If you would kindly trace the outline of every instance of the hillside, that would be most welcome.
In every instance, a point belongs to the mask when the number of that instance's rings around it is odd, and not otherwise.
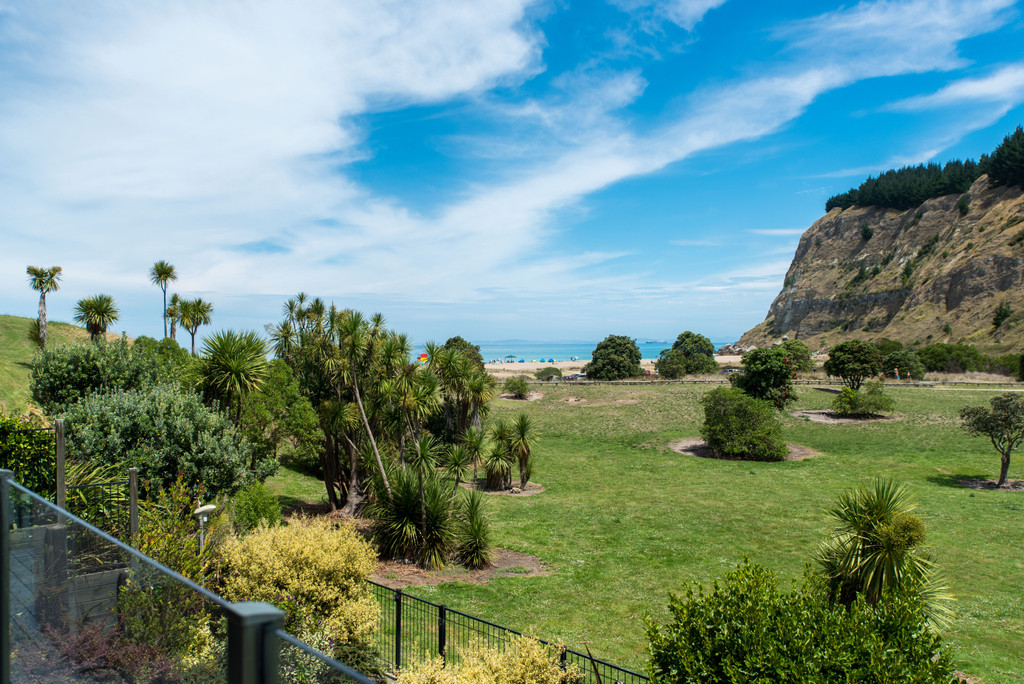
[[[966,342],[990,352],[1020,351],[1024,344],[1024,193],[1019,185],[993,187],[984,174],[962,195],[954,194],[926,200],[917,207],[905,210],[875,207],[833,208],[802,235],[783,288],[770,307],[765,321],[745,333],[736,344],[743,347],[764,346],[784,337],[804,339],[812,349],[820,349],[854,337],[869,339],[890,338],[907,344],[939,342]],[[993,327],[994,312],[1003,303],[1014,311],[998,328]]]
[[[0,402],[12,411],[24,407],[29,398],[29,375],[32,359],[37,349],[36,345],[29,340],[28,331],[35,319],[4,315],[0,315]],[[85,329],[71,324],[51,321],[47,325],[48,335],[48,346],[67,344],[81,344],[89,341],[89,336]]]

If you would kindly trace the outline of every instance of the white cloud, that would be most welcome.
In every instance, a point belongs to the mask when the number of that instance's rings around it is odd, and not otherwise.
[[[975,78],[965,78],[954,81],[933,93],[906,99],[889,106],[892,110],[912,111],[966,104],[1002,104],[1003,113],[1024,100],[1024,63],[1016,63],[1004,67],[987,76]]]
[[[724,4],[726,0],[611,0],[613,4],[629,12],[647,12],[662,20],[669,21],[689,31],[693,29],[703,18],[707,12]]]

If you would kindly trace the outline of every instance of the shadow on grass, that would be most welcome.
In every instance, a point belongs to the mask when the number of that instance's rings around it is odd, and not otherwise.
[[[958,474],[941,473],[925,477],[930,482],[940,486],[958,489],[968,489],[961,482],[965,480],[984,480],[990,478],[990,474],[982,473]]]
[[[814,390],[821,392],[833,394],[837,394],[841,393],[841,389],[830,388],[824,387],[813,387]]]

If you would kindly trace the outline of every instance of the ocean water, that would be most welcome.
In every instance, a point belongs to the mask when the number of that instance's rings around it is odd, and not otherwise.
[[[485,362],[504,359],[510,355],[516,362],[523,360],[527,362],[538,361],[568,361],[574,357],[581,360],[590,360],[593,351],[597,345],[597,341],[591,342],[530,341],[518,340],[499,340],[497,341],[473,341],[474,344],[478,344]],[[663,349],[670,348],[673,340],[657,340],[638,338],[636,342],[643,359],[656,359]],[[712,341],[716,349],[731,342],[725,341]],[[422,352],[422,348],[415,348],[415,356]]]

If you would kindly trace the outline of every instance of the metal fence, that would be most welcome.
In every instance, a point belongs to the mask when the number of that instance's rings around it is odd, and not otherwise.
[[[284,612],[266,603],[232,603],[175,572],[15,482],[10,470],[0,470],[0,684],[19,682],[177,681],[183,671],[194,681],[227,684],[273,684],[298,681],[371,683],[375,681],[282,630]],[[191,640],[193,632],[209,635],[200,648]],[[132,665],[145,669],[142,675],[128,669]]]
[[[461,649],[473,645],[501,648],[520,632],[447,607],[411,595],[370,580],[371,590],[381,609],[377,645],[380,656],[389,669],[394,670],[440,656],[447,663],[458,662]],[[577,666],[588,684],[636,684],[649,681],[647,676],[589,656],[573,649],[563,648],[560,652],[561,662],[566,665],[573,664]]]

